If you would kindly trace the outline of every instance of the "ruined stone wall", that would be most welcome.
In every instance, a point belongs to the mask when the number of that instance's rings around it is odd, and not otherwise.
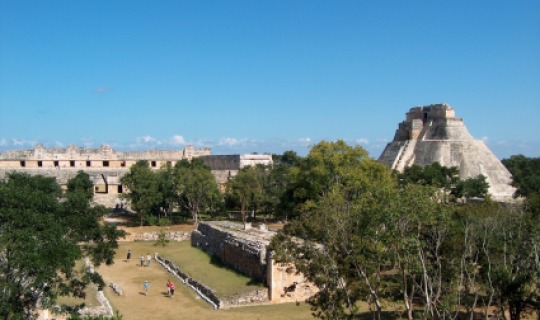
[[[97,149],[79,148],[71,144],[67,148],[46,148],[39,144],[32,150],[16,150],[0,152],[0,179],[4,179],[9,172],[20,172],[32,175],[41,175],[55,178],[60,185],[65,189],[68,180],[74,177],[81,170],[88,174],[94,185],[94,201],[105,206],[112,207],[121,202],[120,195],[126,191],[119,180],[128,172],[130,167],[138,161],[143,160],[148,161],[149,167],[156,170],[168,164],[174,165],[183,159],[191,159],[195,157],[210,155],[211,150],[207,148],[198,149],[193,146],[187,146],[182,150],[151,150],[139,152],[117,152],[105,144]]]
[[[245,237],[239,237],[238,232],[243,228],[240,224],[223,222],[219,223],[205,222],[199,224],[197,230],[193,231],[191,238],[192,245],[198,247],[212,255],[216,256],[225,264],[243,274],[262,282],[267,281],[266,272],[266,248],[270,241],[260,242],[254,235],[251,240],[248,233]]]
[[[268,279],[270,300],[274,303],[282,303],[304,301],[319,291],[317,287],[312,283],[307,281],[302,274],[297,273],[294,265],[281,263],[276,263],[272,258],[271,254],[268,255]]]
[[[191,238],[192,244],[221,259],[225,264],[242,273],[264,282],[268,288],[268,298],[271,303],[278,303],[304,301],[319,291],[315,285],[307,281],[302,274],[297,274],[295,267],[290,264],[275,263],[271,253],[267,250],[271,239],[275,234],[275,232],[259,229],[244,230],[242,225],[229,222],[205,222],[200,224],[197,229],[193,231]],[[261,291],[254,294],[250,294],[239,300],[250,301],[261,301]]]

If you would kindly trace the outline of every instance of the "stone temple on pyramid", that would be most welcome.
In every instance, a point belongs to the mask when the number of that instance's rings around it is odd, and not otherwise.
[[[414,165],[425,166],[437,161],[443,166],[450,167],[454,166],[460,168],[460,179],[475,177],[481,174],[485,176],[489,185],[489,192],[495,201],[506,201],[511,200],[516,188],[511,187],[512,177],[510,173],[497,157],[493,154],[484,142],[473,138],[466,127],[462,118],[455,117],[455,110],[447,104],[434,104],[426,106],[412,107],[406,115],[406,120],[399,124],[392,142],[388,143],[378,160],[401,172],[407,167]]]

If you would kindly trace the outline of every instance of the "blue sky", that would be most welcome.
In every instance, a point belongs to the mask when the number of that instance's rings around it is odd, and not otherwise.
[[[166,149],[181,148],[186,144],[211,147],[215,155],[245,152],[276,153],[291,149],[303,154],[317,141],[343,139],[352,144],[360,144],[377,158],[410,107],[442,102],[451,104],[475,138],[484,140],[500,159],[516,153],[538,158],[540,150],[540,1],[231,1],[42,1],[0,0],[0,150],[32,148],[36,143],[59,147],[75,144],[81,147],[96,147],[106,143],[118,150]]]

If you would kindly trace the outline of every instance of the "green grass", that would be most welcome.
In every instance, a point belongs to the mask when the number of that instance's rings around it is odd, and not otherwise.
[[[179,242],[171,242],[166,246],[154,246],[154,242],[133,242],[131,246],[133,252],[158,252],[159,255],[171,261],[185,273],[191,277],[213,289],[219,297],[227,297],[263,288],[263,284],[222,265],[218,259],[214,258],[198,248],[192,247],[189,241]],[[139,258],[136,255],[135,259]]]

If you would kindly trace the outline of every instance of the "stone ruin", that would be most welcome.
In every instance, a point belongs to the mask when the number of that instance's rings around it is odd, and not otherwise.
[[[489,192],[495,201],[510,201],[515,191],[511,185],[512,179],[511,174],[496,156],[492,153],[484,142],[473,138],[464,124],[463,119],[455,117],[455,110],[447,104],[431,104],[433,105],[415,107],[410,109],[405,120],[399,124],[392,142],[388,143],[378,160],[402,173],[405,168],[413,165],[426,166],[438,161],[443,166],[450,167],[454,166],[459,168],[461,179],[471,178],[483,174],[489,184]]]
[[[243,224],[223,221],[217,222],[203,222],[198,225],[197,229],[192,232],[191,241],[192,245],[200,248],[208,253],[217,257],[225,264],[239,272],[252,278],[263,282],[268,289],[268,303],[298,302],[305,300],[315,294],[318,290],[315,285],[307,281],[302,274],[297,274],[293,265],[276,262],[269,248],[270,242],[277,232],[268,230],[264,225],[254,228],[244,228]]]
[[[0,179],[4,179],[10,172],[22,172],[32,175],[41,175],[55,178],[62,187],[66,188],[68,180],[74,177],[81,170],[88,174],[94,185],[94,202],[112,208],[123,203],[121,195],[127,191],[121,182],[121,178],[129,171],[131,166],[141,160],[146,160],[152,170],[157,170],[168,164],[173,166],[178,162],[185,159],[201,158],[205,164],[209,166],[219,186],[223,191],[229,179],[235,176],[244,166],[261,164],[266,165],[272,164],[272,156],[267,154],[211,155],[211,148],[197,148],[192,145],[187,145],[184,149],[176,150],[149,150],[137,152],[129,152],[115,151],[109,145],[104,145],[98,148],[79,148],[74,145],[70,145],[66,148],[47,148],[39,143],[34,149],[22,150],[11,150],[0,152]]]

